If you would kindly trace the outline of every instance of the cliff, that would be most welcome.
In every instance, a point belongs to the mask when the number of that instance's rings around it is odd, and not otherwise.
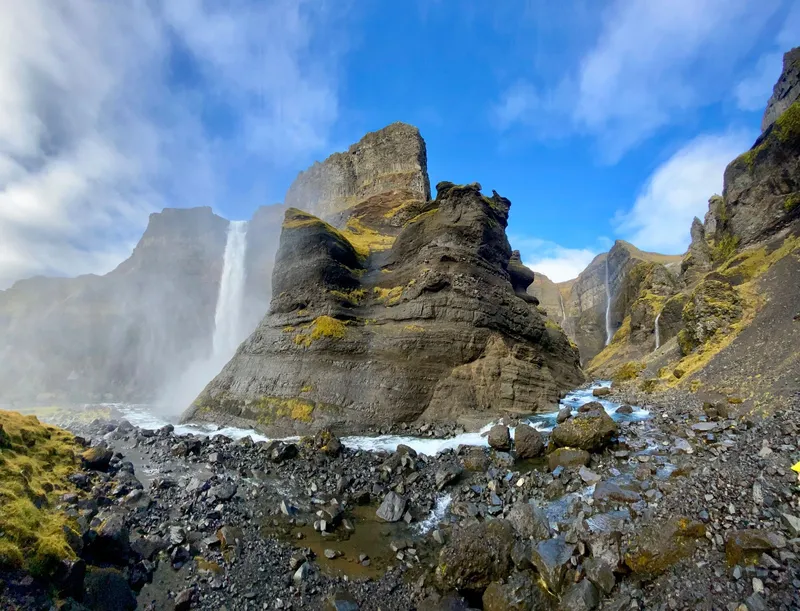
[[[439,184],[435,201],[423,199],[424,189],[398,189],[395,182],[386,183],[382,192],[369,191],[363,201],[330,198],[331,192],[342,198],[339,173],[333,175],[335,188],[315,181],[315,189],[324,194],[322,203],[306,202],[311,209],[335,212],[327,217],[339,227],[293,207],[286,212],[273,274],[273,296],[268,315],[217,377],[202,392],[183,419],[255,426],[269,434],[302,433],[330,426],[340,431],[374,430],[382,425],[419,420],[488,419],[500,413],[529,413],[551,408],[562,392],[583,380],[575,351],[559,327],[547,324],[526,290],[534,276],[511,251],[505,232],[511,202],[495,193],[490,198],[482,194],[480,185]],[[387,159],[388,169],[411,167],[425,160],[424,142],[415,136],[416,147],[401,146],[416,129],[396,124],[364,138],[351,152],[365,143],[377,142],[412,159]],[[315,168],[317,177],[342,164],[340,153]],[[385,176],[393,173],[373,164],[371,174]],[[415,179],[415,184],[427,185],[426,166],[421,164],[424,179]],[[300,192],[294,184],[289,194]],[[298,180],[307,183],[305,172]]]

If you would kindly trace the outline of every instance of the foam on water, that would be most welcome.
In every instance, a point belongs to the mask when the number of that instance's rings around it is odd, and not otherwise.
[[[435,505],[428,517],[424,520],[418,523],[413,527],[416,534],[423,535],[428,533],[445,519],[453,497],[449,493],[438,497]]]

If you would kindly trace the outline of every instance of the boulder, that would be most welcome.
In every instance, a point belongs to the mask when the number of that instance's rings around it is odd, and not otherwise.
[[[90,546],[89,553],[91,558],[97,560],[120,566],[126,565],[131,552],[130,539],[130,534],[122,517],[118,515],[112,515],[102,521],[95,531],[96,535]]]
[[[603,449],[617,432],[618,428],[616,424],[604,410],[581,413],[557,426],[552,430],[551,441],[556,447],[565,447],[576,448],[588,451],[595,451]]]
[[[558,594],[562,591],[569,562],[575,546],[567,542],[563,537],[543,540],[533,547],[531,561],[538,571],[547,588],[552,592]]]
[[[460,526],[454,530],[449,542],[441,549],[436,574],[438,582],[446,590],[455,589],[481,594],[492,582],[504,579],[511,573],[512,566],[511,556],[514,543],[513,527],[506,521],[499,519]]]
[[[589,464],[591,456],[588,451],[570,448],[558,448],[547,455],[549,471],[553,471],[558,467],[576,467],[585,466]]]
[[[536,429],[524,423],[519,423],[515,429],[514,440],[515,451],[517,459],[524,459],[535,458],[543,454],[545,447],[543,438],[540,432]]]
[[[435,483],[437,490],[441,490],[458,479],[462,475],[462,470],[460,467],[453,465],[449,465],[436,472],[435,477]]]
[[[616,503],[634,503],[641,500],[641,494],[634,490],[629,489],[611,481],[602,481],[596,484],[593,494],[594,500],[599,503],[605,503],[609,502]]]
[[[629,569],[639,577],[652,578],[662,573],[679,561],[690,556],[694,552],[697,540],[705,536],[705,526],[688,518],[677,516],[662,524],[652,525],[636,536],[633,543],[625,555],[625,563]]]
[[[407,504],[407,499],[391,490],[385,497],[375,514],[383,520],[389,522],[396,522],[403,518]]]
[[[600,402],[596,401],[592,401],[579,406],[577,410],[579,414],[580,413],[585,413],[599,411],[604,411],[605,407]]]
[[[537,576],[532,571],[514,572],[505,582],[496,581],[491,583],[482,594],[483,611],[545,611],[550,609],[550,602],[546,595],[537,584]]]
[[[633,411],[634,411],[632,406],[627,404],[626,404],[619,406],[615,411],[615,413],[620,414],[628,415],[633,413]]]
[[[488,434],[488,440],[489,446],[497,450],[504,451],[509,451],[511,448],[511,438],[509,429],[506,425],[498,424],[491,428]]]
[[[533,539],[538,541],[550,538],[550,526],[546,515],[543,510],[529,503],[523,502],[518,502],[513,504],[506,518],[520,537]]]
[[[90,469],[98,471],[107,471],[113,454],[112,450],[108,448],[104,441],[99,444],[84,451],[81,455],[81,460],[84,467]]]
[[[596,587],[606,594],[610,594],[616,584],[616,580],[612,568],[605,561],[600,558],[586,558],[583,563],[583,567],[587,577]]]
[[[571,585],[565,591],[560,602],[559,607],[559,611],[589,611],[596,608],[599,604],[600,600],[600,595],[597,589],[593,583],[586,579],[584,579],[579,582]]]
[[[568,406],[560,409],[558,412],[556,419],[556,423],[559,424],[567,420],[571,417],[572,413],[572,409]]]
[[[120,572],[114,569],[90,567],[87,571],[84,582],[84,588],[83,603],[93,611],[133,611],[137,606],[137,600],[126,579]]]
[[[725,539],[725,547],[726,559],[729,566],[740,565],[749,565],[756,564],[763,553],[786,547],[786,539],[781,535],[772,531],[753,529],[746,529],[742,530],[732,530],[727,533]]]
[[[592,395],[596,397],[604,397],[610,395],[612,391],[610,387],[600,387],[593,389]]]

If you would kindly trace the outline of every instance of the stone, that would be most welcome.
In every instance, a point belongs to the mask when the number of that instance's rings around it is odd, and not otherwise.
[[[392,491],[387,494],[375,514],[383,520],[389,522],[396,522],[402,519],[406,509],[407,503],[407,499]]]
[[[664,523],[650,526],[636,536],[631,546],[625,555],[625,563],[631,571],[641,578],[652,578],[662,573],[679,561],[691,555],[696,547],[696,541],[705,536],[706,529],[702,523],[693,521],[685,517],[675,516]]]
[[[175,597],[174,611],[188,611],[191,607],[192,600],[195,591],[193,587],[190,587],[183,590]]]
[[[551,433],[551,442],[557,447],[564,447],[575,448],[588,451],[594,451],[601,450],[617,432],[617,425],[604,410],[580,413],[576,416],[556,426]]]
[[[153,560],[157,554],[167,548],[167,542],[161,537],[157,535],[146,535],[148,536],[135,538],[131,543],[131,548],[134,553],[146,560]]]
[[[593,494],[593,498],[598,502],[633,503],[640,501],[642,497],[638,492],[623,487],[611,481],[602,481],[596,485]]]
[[[301,565],[298,568],[294,573],[292,577],[294,584],[298,586],[307,581],[313,576],[315,572],[310,563],[306,562]]]
[[[725,552],[728,565],[732,567],[736,565],[752,565],[758,562],[762,553],[786,547],[786,539],[781,535],[771,531],[752,529],[730,530],[725,537]]]
[[[593,583],[587,579],[583,579],[577,583],[570,585],[564,592],[558,608],[561,611],[589,611],[596,608],[600,602],[600,595],[597,589]]]
[[[437,490],[441,490],[458,480],[462,473],[462,469],[456,466],[450,465],[436,472],[435,477],[435,483]]]
[[[538,542],[533,548],[531,559],[548,589],[552,592],[558,594],[562,591],[565,581],[567,568],[575,546],[569,543],[562,537],[558,537]]]
[[[546,515],[543,510],[530,503],[522,502],[518,502],[513,504],[506,518],[520,537],[537,541],[550,538],[550,526]]]
[[[569,419],[572,415],[572,409],[569,407],[562,407],[558,412],[556,419],[556,423],[559,424]]]
[[[576,467],[588,465],[591,457],[588,451],[570,448],[559,448],[548,454],[547,458],[548,464],[548,468],[552,471],[559,467]]]
[[[84,588],[83,603],[93,611],[134,611],[137,606],[137,600],[126,579],[120,572],[114,569],[92,567],[87,570],[84,582]]]
[[[356,601],[350,593],[344,590],[337,590],[326,598],[324,606],[324,611],[359,611],[359,606]]]
[[[587,577],[594,585],[607,595],[611,593],[616,584],[616,580],[612,568],[603,560],[599,558],[586,558],[583,563],[583,567]]]
[[[600,475],[591,470],[584,466],[581,466],[578,473],[581,478],[585,483],[590,485],[598,483],[602,479]]]
[[[615,413],[620,414],[627,415],[632,414],[634,410],[632,406],[627,404],[626,404],[619,406],[615,411]]]
[[[593,389],[592,395],[596,397],[604,397],[610,395],[612,391],[610,387],[600,387]]]
[[[508,452],[511,448],[511,438],[509,429],[506,425],[498,424],[491,428],[488,434],[488,440],[489,446],[497,450]]]
[[[784,522],[788,528],[791,535],[795,538],[800,537],[800,519],[796,516],[786,513],[782,513],[781,515]]]
[[[483,611],[543,611],[550,608],[550,603],[543,591],[538,587],[536,575],[532,571],[514,572],[505,582],[496,581],[491,583],[482,594]]]
[[[489,521],[460,526],[454,529],[449,541],[440,551],[436,575],[438,582],[445,590],[456,589],[480,594],[493,582],[507,578],[512,568],[511,554],[514,543],[513,527],[506,521],[499,518]]]
[[[111,515],[102,521],[96,530],[96,535],[89,548],[89,554],[91,558],[112,564],[122,566],[126,565],[131,551],[129,530],[126,526],[123,518],[118,515]]]
[[[97,445],[84,451],[81,455],[81,460],[83,464],[84,468],[100,471],[107,471],[113,454],[112,450],[108,448],[104,441]]]
[[[233,498],[237,491],[237,485],[233,483],[225,482],[211,488],[209,492],[217,501],[227,501]]]
[[[224,525],[216,532],[216,536],[223,548],[229,548],[237,546],[242,542],[244,536],[242,531],[240,528],[229,525]]]
[[[527,459],[539,457],[544,453],[545,447],[544,441],[541,433],[536,429],[524,423],[521,423],[516,426],[514,434],[514,446],[517,459]]]

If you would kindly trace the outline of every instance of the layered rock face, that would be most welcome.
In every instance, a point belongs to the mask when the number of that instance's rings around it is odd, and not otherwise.
[[[578,345],[583,363],[587,364],[605,347],[607,338],[606,311],[608,307],[608,326],[612,335],[622,328],[627,318],[633,314],[633,330],[640,342],[651,341],[654,335],[655,302],[648,299],[641,300],[643,290],[663,298],[672,293],[681,257],[645,252],[622,240],[618,240],[609,252],[597,256],[575,281],[558,285],[561,290],[569,293],[565,301],[566,319],[563,324],[573,341]],[[623,332],[629,333],[632,328],[626,327]]]
[[[339,210],[328,217],[339,225],[339,229],[317,217],[292,207],[286,213],[273,275],[273,298],[268,316],[188,410],[185,419],[254,425],[270,434],[300,433],[328,426],[340,431],[360,431],[402,421],[489,418],[501,412],[530,413],[549,408],[564,390],[582,381],[577,355],[560,329],[547,327],[526,290],[534,275],[513,256],[505,235],[510,201],[498,195],[484,196],[479,185],[438,184],[436,201],[428,201],[391,187],[349,207],[345,219]],[[395,133],[402,143],[413,128],[395,125],[361,142],[384,141]],[[413,161],[392,160],[390,168],[407,167],[424,158],[424,142],[417,135],[419,147],[411,147]],[[327,160],[315,170],[325,176]],[[333,166],[339,167],[342,156],[334,155]],[[332,209],[327,200],[314,208]],[[320,192],[333,191],[323,184]]]
[[[800,97],[800,47],[791,50],[784,55],[782,73],[774,87],[773,93],[768,102],[762,121],[761,128],[762,132],[766,131],[774,122],[782,114]]]
[[[560,286],[543,274],[539,272],[535,272],[535,276],[533,281],[527,289],[528,294],[536,298],[540,306],[546,313],[547,318],[563,326],[566,320],[566,312],[562,292]]]

